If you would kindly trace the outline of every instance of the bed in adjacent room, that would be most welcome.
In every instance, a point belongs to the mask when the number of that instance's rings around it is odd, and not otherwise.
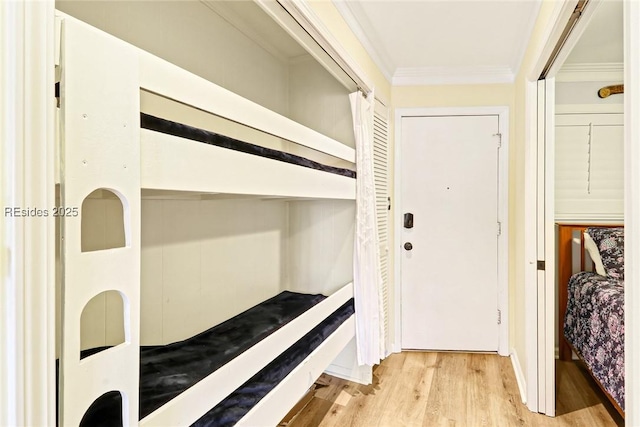
[[[588,370],[619,413],[624,416],[625,401],[624,338],[624,227],[571,225],[561,224],[559,228],[559,280],[560,360],[571,360],[571,349],[586,366]],[[576,274],[572,274],[574,261],[580,265]]]

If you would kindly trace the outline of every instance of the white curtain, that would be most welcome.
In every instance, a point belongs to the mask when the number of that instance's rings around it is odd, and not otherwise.
[[[354,288],[357,356],[359,365],[373,365],[379,363],[385,352],[384,323],[382,301],[382,280],[379,261],[380,253],[376,214],[376,205],[373,160],[373,144],[374,98],[371,92],[366,100],[360,92],[350,94],[356,146],[356,163],[357,179],[356,202],[357,203],[354,254]]]

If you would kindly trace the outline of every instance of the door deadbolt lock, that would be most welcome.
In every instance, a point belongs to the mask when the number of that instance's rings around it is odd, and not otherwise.
[[[414,221],[413,214],[411,213],[405,213],[404,216],[404,228],[410,229],[414,227],[413,222]]]
[[[412,243],[408,242],[404,243],[404,249],[408,251],[412,250],[413,246]]]

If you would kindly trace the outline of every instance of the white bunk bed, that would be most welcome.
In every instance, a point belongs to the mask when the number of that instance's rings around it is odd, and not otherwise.
[[[247,100],[195,75],[66,15],[60,14],[59,19],[60,115],[59,177],[61,206],[81,206],[86,197],[96,189],[108,189],[119,197],[124,207],[125,247],[83,253],[81,249],[81,222],[71,217],[61,217],[61,260],[63,276],[59,425],[79,425],[86,411],[100,396],[117,390],[121,394],[123,425],[191,425],[353,297],[352,283],[346,285],[139,421],[140,305],[141,191],[180,192],[311,199],[355,199],[355,179],[211,145],[189,142],[179,137],[140,128],[140,92],[145,91],[353,163],[355,158],[353,149]],[[237,424],[250,426],[276,425],[355,335],[354,317],[350,316],[248,413]],[[79,323],[83,309],[91,298],[105,291],[117,291],[124,301],[124,343],[82,359]]]

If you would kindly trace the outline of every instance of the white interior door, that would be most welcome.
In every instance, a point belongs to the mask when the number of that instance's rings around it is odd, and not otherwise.
[[[499,115],[480,115],[476,116],[449,116],[403,117],[401,144],[402,163],[401,180],[402,215],[412,213],[413,224],[405,223],[402,232],[401,278],[402,282],[402,348],[409,349],[496,351],[499,343],[498,284],[498,185]]]

